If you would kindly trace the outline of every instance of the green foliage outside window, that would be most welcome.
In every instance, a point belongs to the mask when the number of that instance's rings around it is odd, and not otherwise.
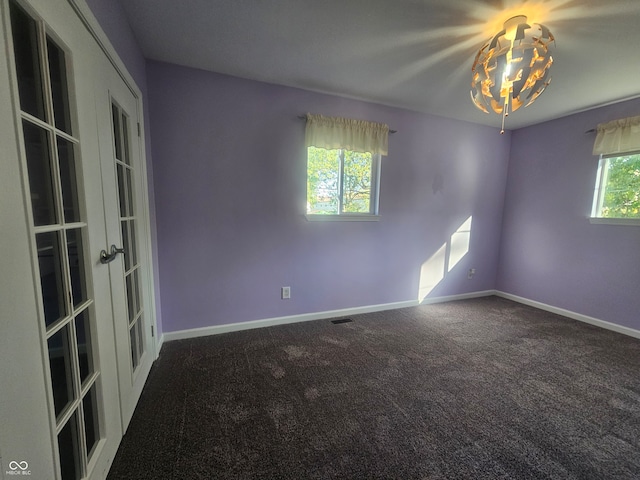
[[[640,152],[639,154],[625,155],[618,157],[612,157],[607,159],[606,170],[606,185],[603,185],[604,191],[600,216],[604,218],[640,218]]]
[[[307,213],[320,214],[338,214],[339,204],[339,181],[340,163],[339,150],[329,150],[313,147],[308,147],[307,162]]]
[[[371,154],[338,149],[330,150],[308,146],[307,161],[307,214],[331,214],[336,215],[346,213],[371,213],[371,196],[373,176],[372,171],[373,162]]]
[[[343,151],[344,155],[343,184],[343,211],[350,213],[369,213],[370,209],[372,161],[372,157],[370,153],[365,153],[349,151]]]

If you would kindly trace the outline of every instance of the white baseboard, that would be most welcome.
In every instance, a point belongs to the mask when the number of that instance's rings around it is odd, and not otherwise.
[[[414,306],[448,302],[452,301],[484,297],[494,295],[586,323],[627,335],[636,338],[640,338],[640,331],[585,315],[497,290],[487,290],[463,294],[430,298],[426,298],[420,303],[416,300],[358,307],[265,319],[211,326],[163,333],[158,343],[158,353],[165,341],[193,338],[230,332],[287,324],[382,311]]]
[[[157,344],[156,349],[156,360],[159,356],[160,352],[165,340],[165,337],[164,332],[160,337]]]
[[[409,307],[418,305],[417,299],[413,301],[397,302],[384,304],[350,308],[320,312],[264,319],[220,325],[163,333],[161,342],[205,336],[244,330],[309,321],[367,313]]]
[[[495,291],[495,295],[523,304],[563,316],[586,323],[623,334],[636,338],[640,338],[640,331],[632,328],[623,326],[561,308],[539,302],[515,295],[500,291]]]
[[[489,296],[496,295],[496,290],[486,290],[484,291],[479,291],[456,295],[445,296],[430,298],[426,298],[419,304],[424,305],[431,304],[448,302],[452,301],[469,299]]]

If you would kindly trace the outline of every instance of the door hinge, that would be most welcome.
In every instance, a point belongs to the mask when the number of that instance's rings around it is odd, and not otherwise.
[[[142,136],[141,135],[141,127],[139,121],[137,124],[137,129],[138,137]]]
[[[154,328],[153,324],[151,327],[151,333],[152,337],[155,337]]]

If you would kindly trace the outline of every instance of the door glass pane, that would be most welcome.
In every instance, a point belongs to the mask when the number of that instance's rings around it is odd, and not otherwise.
[[[122,117],[122,127],[123,135],[122,152],[123,156],[122,160],[128,165],[130,165],[129,144],[129,124],[128,119],[123,112]]]
[[[130,342],[133,371],[137,367],[139,358],[138,353],[137,337],[136,329],[138,325],[138,322],[135,323],[130,330]]]
[[[129,222],[125,220],[121,222],[122,245],[125,250],[124,259],[125,271],[128,271],[131,267],[131,249],[129,243],[129,227],[128,229]]]
[[[71,126],[67,82],[66,62],[64,53],[47,35],[47,47],[49,67],[55,124],[57,128],[71,135]]]
[[[117,106],[114,104],[112,104],[112,116],[113,122],[114,138],[115,156],[117,160],[122,160],[122,143],[120,125],[120,118]]]
[[[49,232],[36,235],[36,240],[43,302],[45,321],[47,327],[62,317],[66,316],[64,289],[62,277],[62,267],[58,232]]]
[[[117,166],[118,195],[119,199],[119,203],[120,217],[127,217],[126,196],[124,173],[125,168],[122,164],[118,163]]]
[[[137,250],[135,220],[131,220],[129,223],[130,247],[131,252],[130,254],[132,267],[138,264]]]
[[[34,222],[35,226],[57,224],[54,202],[54,192],[49,141],[48,133],[43,129],[23,119],[23,128],[27,165]]]
[[[86,440],[86,449],[87,455],[90,459],[90,454],[92,449],[100,438],[98,417],[97,414],[98,409],[97,408],[96,384],[94,384],[83,400],[83,409]]]
[[[57,139],[57,147],[59,162],[63,201],[64,220],[68,223],[80,222],[80,212],[76,179],[76,169],[73,143],[59,137]]]
[[[73,399],[73,392],[72,375],[70,359],[71,357],[68,332],[68,326],[65,326],[48,339],[48,348],[55,413],[57,417]]]
[[[82,313],[77,316],[75,320],[75,325],[77,341],[79,369],[81,384],[93,373],[93,364],[91,340],[91,335],[90,318],[87,308]]]
[[[69,259],[73,303],[75,307],[87,300],[87,289],[85,273],[85,265],[83,255],[83,250],[82,233],[81,229],[73,229],[67,231],[67,248]]]
[[[132,181],[132,170],[129,168],[125,169],[127,198],[127,216],[134,216],[134,209]]]
[[[141,316],[138,320],[137,323],[137,332],[138,340],[137,338],[138,350],[138,354],[139,358],[141,357],[144,352],[143,326],[144,324]]]
[[[134,272],[133,272],[126,276],[126,288],[127,298],[128,314],[128,318],[129,322],[133,321],[135,317],[136,307],[134,302],[133,287],[133,278]]]
[[[135,310],[136,316],[140,311],[141,307],[139,287],[139,280],[140,280],[139,276],[140,270],[136,269],[133,273],[133,294],[135,305]]]
[[[45,119],[44,108],[44,100],[39,59],[36,22],[32,19],[18,6],[14,2],[10,2],[10,11],[13,42],[21,110],[43,120]]]
[[[62,480],[76,480],[80,478],[80,470],[77,457],[75,453],[78,449],[77,413],[74,413],[61,431],[58,436],[58,441],[59,455],[61,467]]]

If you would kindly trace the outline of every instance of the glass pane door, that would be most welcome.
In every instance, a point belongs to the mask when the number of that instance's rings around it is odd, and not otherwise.
[[[146,346],[141,296],[141,270],[138,252],[138,219],[136,212],[134,189],[135,181],[134,177],[135,171],[131,161],[132,156],[129,134],[131,125],[129,117],[123,109],[112,101],[112,119],[114,146],[114,157],[117,183],[119,220],[122,245],[125,251],[124,258],[124,282],[126,298],[126,324],[128,331],[131,372],[135,372],[145,351]]]
[[[103,407],[100,394],[101,374],[97,353],[93,350],[96,343],[96,312],[92,292],[90,256],[88,249],[88,226],[77,166],[80,161],[80,143],[74,123],[75,119],[67,77],[70,70],[70,56],[42,21],[36,20],[15,1],[9,3],[25,162],[29,184],[32,223],[40,287],[42,330],[44,334],[43,350],[47,353],[52,410],[57,438],[56,447],[61,478],[76,480],[88,475],[88,466],[99,440],[104,437],[100,420]]]
[[[138,124],[141,108],[138,95],[127,83],[106,61],[100,70],[104,72],[95,83],[98,129],[101,137],[109,138],[109,142],[100,142],[100,167],[102,174],[102,190],[106,231],[109,246],[120,247],[125,253],[108,264],[117,362],[122,430],[126,431],[152,365],[154,354],[152,319],[153,307],[150,295],[148,236],[148,223],[146,215],[145,173]]]

